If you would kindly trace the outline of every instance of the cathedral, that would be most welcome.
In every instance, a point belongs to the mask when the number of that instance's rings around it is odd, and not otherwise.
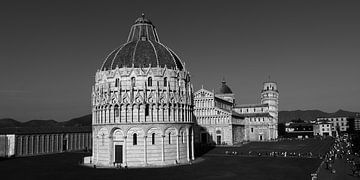
[[[260,104],[255,104],[237,105],[235,102],[235,97],[232,91],[224,80],[217,92],[207,90],[203,88],[194,93],[194,112],[196,124],[195,127],[195,141],[197,144],[206,145],[210,144],[215,145],[235,145],[245,141],[264,141],[275,140],[278,136],[277,132],[278,118],[278,100],[279,94],[276,83],[270,81],[264,82],[261,92]]]
[[[193,107],[193,89],[190,79],[190,75],[185,67],[185,63],[169,48],[160,42],[155,26],[143,14],[131,27],[126,43],[113,50],[106,58],[101,67],[95,74],[95,84],[92,90],[92,122],[93,146],[92,156],[84,159],[93,165],[107,167],[112,166],[135,167],[164,166],[189,163],[194,157]]]

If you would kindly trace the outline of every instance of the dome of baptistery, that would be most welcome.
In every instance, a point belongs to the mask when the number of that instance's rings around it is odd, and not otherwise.
[[[180,58],[169,48],[160,43],[158,34],[153,23],[142,14],[131,27],[127,42],[114,50],[107,56],[102,65],[95,75],[95,84],[92,88],[92,109],[93,143],[92,156],[84,159],[85,163],[97,166],[114,167],[165,166],[190,163],[194,158],[193,105],[193,88],[190,82],[190,75]]]
[[[127,42],[114,50],[109,54],[102,65],[101,70],[107,70],[114,69],[117,67],[166,67],[170,69],[176,69],[181,70],[183,69],[183,65],[181,61],[177,55],[171,49],[160,43],[155,27],[151,22],[143,16],[136,20],[130,31]]]

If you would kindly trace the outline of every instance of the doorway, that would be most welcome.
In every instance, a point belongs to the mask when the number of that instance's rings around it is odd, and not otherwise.
[[[261,134],[259,137],[260,142],[261,141],[263,140],[263,136]]]
[[[122,163],[123,161],[123,145],[115,145],[115,163]]]
[[[217,145],[221,145],[221,136],[217,136]]]

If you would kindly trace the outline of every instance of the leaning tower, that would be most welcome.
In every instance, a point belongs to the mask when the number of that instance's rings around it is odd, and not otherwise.
[[[277,121],[278,119],[278,111],[279,95],[279,91],[278,91],[276,82],[266,81],[268,82],[264,82],[263,88],[261,92],[261,104],[268,104],[269,106],[269,111],[270,115],[274,117]]]
[[[269,114],[273,117],[273,121],[269,124],[269,129],[271,138],[273,139],[277,139],[278,137],[278,115],[279,91],[278,91],[276,82],[266,81],[268,82],[264,82],[263,88],[261,92],[261,104],[268,104],[269,110]]]
[[[193,88],[190,81],[190,74],[185,68],[185,64],[172,50],[161,43],[154,25],[142,15],[131,27],[128,39],[125,43],[114,50],[106,57],[100,69],[96,72],[95,81],[92,92],[92,106],[93,150],[91,161],[94,165],[103,166],[130,166],[134,167],[145,166],[162,166],[176,164],[185,164],[194,159],[193,122],[192,116],[193,108]]]

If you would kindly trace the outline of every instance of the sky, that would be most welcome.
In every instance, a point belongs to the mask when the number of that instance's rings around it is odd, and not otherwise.
[[[191,80],[196,90],[202,87],[210,90],[219,88],[223,77],[235,94],[237,104],[249,104],[260,103],[260,93],[263,82],[270,78],[278,83],[280,95],[279,110],[298,110],[317,109],[328,112],[333,112],[342,109],[350,111],[360,111],[360,33],[360,1],[270,1],[266,0],[236,1],[128,1],[124,0],[110,1],[33,1],[1,1],[0,14],[0,118],[12,118],[22,121],[34,119],[51,119],[62,121],[91,113],[91,87],[95,82],[94,77],[108,53],[126,42],[131,25],[143,13],[151,20],[156,27],[161,42],[173,50],[186,64],[186,69],[191,73]]]

